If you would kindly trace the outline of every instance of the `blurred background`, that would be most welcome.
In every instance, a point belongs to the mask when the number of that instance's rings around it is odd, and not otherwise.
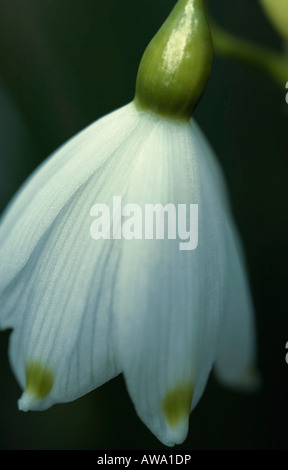
[[[257,317],[259,349],[259,366],[263,379],[263,386],[259,393],[248,395],[225,389],[212,374],[203,397],[190,419],[190,430],[186,442],[175,449],[287,449],[288,401],[288,365],[285,360],[288,337],[287,310],[287,179],[288,105],[285,101],[285,84],[280,88],[259,72],[215,55],[212,72],[205,95],[196,111],[195,116],[217,154],[226,177],[235,216],[244,243]],[[175,0],[111,0],[107,2],[96,0],[12,0],[0,0],[0,208],[1,212],[20,185],[35,167],[62,143],[88,124],[132,99],[138,65],[145,48],[174,5]],[[1,332],[0,337],[0,449],[107,449],[165,449],[137,418],[121,376],[73,403],[55,406],[46,412],[18,412],[17,401],[21,392],[10,369],[7,356],[9,332]],[[245,0],[224,0],[218,2],[208,0],[212,17],[226,30],[259,44],[281,51],[283,47],[281,38],[273,28],[257,1]]]

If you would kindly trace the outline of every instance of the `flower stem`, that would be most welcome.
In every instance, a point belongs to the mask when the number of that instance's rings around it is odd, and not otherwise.
[[[265,47],[255,44],[250,41],[239,38],[225,31],[213,22],[210,22],[210,26],[213,42],[215,52],[224,57],[235,60],[244,65],[250,66],[271,78],[281,89],[285,88],[286,83],[288,80],[288,60],[286,55],[274,51]]]

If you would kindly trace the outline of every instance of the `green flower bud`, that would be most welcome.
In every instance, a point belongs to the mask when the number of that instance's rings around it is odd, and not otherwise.
[[[213,51],[212,41],[209,28],[206,18],[203,0],[178,0],[176,5],[158,32],[147,47],[142,58],[139,68],[136,84],[135,104],[138,108],[156,113],[169,118],[189,120],[204,91],[211,70]]]
[[[263,7],[265,11],[271,22],[274,26],[280,35],[286,40],[288,40],[288,0],[260,0]]]

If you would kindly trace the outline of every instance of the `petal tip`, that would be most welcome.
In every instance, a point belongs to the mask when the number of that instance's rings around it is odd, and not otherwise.
[[[166,445],[171,446],[182,443],[187,436],[189,419],[194,388],[191,382],[181,382],[168,390],[162,402],[162,410],[168,425],[167,434],[165,441]]]
[[[42,400],[47,397],[51,390],[54,382],[54,375],[51,369],[45,366],[41,363],[36,361],[30,361],[26,363],[26,387],[24,392],[22,396],[18,402],[18,406],[20,410],[25,411],[40,408],[39,405]]]
[[[223,371],[215,369],[219,380],[227,387],[229,387],[232,389],[238,390],[241,392],[245,392],[250,393],[257,392],[261,388],[262,382],[262,378],[258,368],[254,366],[250,366],[250,367],[244,370],[241,374],[237,373],[233,374],[224,374]]]
[[[262,382],[261,374],[260,374],[259,370],[255,367],[251,367],[245,371],[242,376],[240,381],[240,385],[241,389],[254,392],[259,390],[261,386]]]
[[[38,401],[33,394],[25,391],[24,392],[21,397],[18,401],[18,407],[20,411],[24,411],[25,412],[30,410],[35,409],[35,404],[37,407],[37,403]]]

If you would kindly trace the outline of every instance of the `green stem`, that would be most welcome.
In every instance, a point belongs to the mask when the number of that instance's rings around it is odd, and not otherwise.
[[[282,54],[261,46],[259,46],[249,41],[238,38],[223,30],[212,22],[210,22],[210,26],[213,42],[215,52],[224,57],[238,61],[244,65],[248,65],[261,72],[267,75],[279,86],[283,89],[288,81],[288,60],[286,55]]]

